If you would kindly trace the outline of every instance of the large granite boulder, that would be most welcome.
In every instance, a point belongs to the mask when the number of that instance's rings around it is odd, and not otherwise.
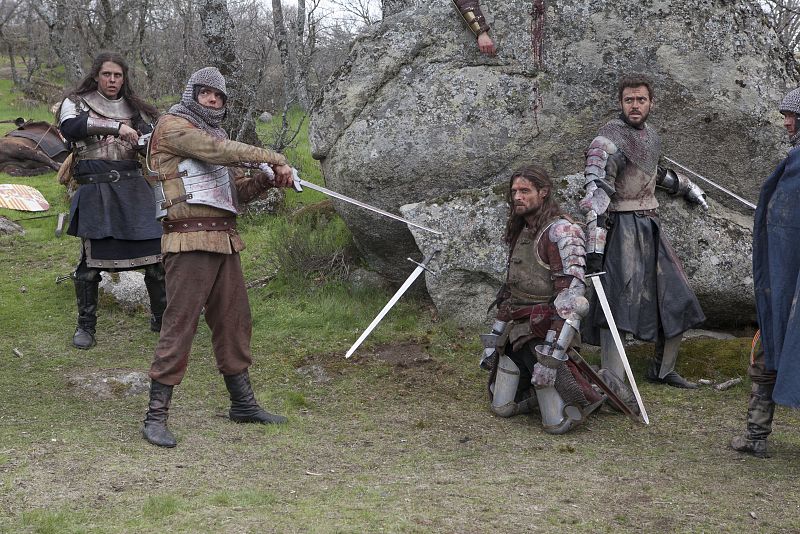
[[[387,209],[451,194],[455,191],[506,182],[515,166],[531,160],[540,161],[557,177],[581,171],[583,152],[599,127],[617,114],[615,84],[621,73],[637,71],[649,74],[656,83],[656,106],[650,122],[662,135],[666,154],[755,201],[758,185],[785,152],[776,104],[787,89],[796,86],[794,58],[783,49],[756,2],[741,0],[686,0],[682,2],[617,0],[546,2],[541,40],[531,33],[531,0],[482,0],[500,53],[494,58],[483,57],[449,1],[411,8],[385,19],[356,40],[344,65],[332,76],[311,114],[310,136],[314,156],[320,160],[327,184],[332,188]],[[372,268],[395,280],[405,278],[404,258],[416,248],[407,227],[337,202],[337,209],[351,230],[357,245]],[[674,231],[675,246],[684,250],[692,248]],[[684,256],[689,266],[700,258]],[[431,221],[434,225],[447,226],[447,221]],[[533,53],[541,47],[541,62]],[[721,197],[706,186],[712,198]]]
[[[402,215],[415,222],[428,225],[438,221],[448,238],[438,237],[426,232],[412,229],[417,244],[425,255],[438,249],[439,253],[429,266],[435,274],[426,273],[427,289],[440,314],[465,324],[480,324],[494,316],[486,311],[504,280],[508,250],[502,239],[509,210],[505,199],[506,183],[498,186],[460,191],[450,197],[400,207]],[[706,326],[714,327],[747,325],[755,320],[751,259],[752,251],[752,219],[711,200],[708,212],[658,190],[660,219],[665,233],[672,243],[707,316]],[[582,194],[583,174],[576,174],[557,181],[557,198],[565,209],[574,206]],[[574,209],[567,209],[574,217],[579,215]]]

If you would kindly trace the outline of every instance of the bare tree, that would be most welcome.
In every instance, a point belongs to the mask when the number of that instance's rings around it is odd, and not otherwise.
[[[252,103],[255,96],[252,87],[242,81],[243,65],[236,51],[236,38],[234,22],[229,12],[226,0],[202,0],[199,4],[199,12],[203,37],[211,56],[211,62],[225,76],[229,94],[228,113],[225,123],[231,133],[232,138],[246,143],[260,145],[252,115]]]
[[[39,2],[32,0],[29,4],[48,28],[48,35],[52,50],[54,51],[65,68],[66,83],[72,85],[82,78],[84,74],[81,62],[81,49],[72,37],[72,28],[77,26],[75,11],[69,8],[75,5],[64,0],[50,0]]]
[[[762,6],[771,24],[784,44],[793,52],[797,51],[800,44],[800,0],[763,0]]]

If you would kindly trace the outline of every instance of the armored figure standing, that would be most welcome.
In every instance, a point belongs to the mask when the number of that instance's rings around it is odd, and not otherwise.
[[[115,53],[101,53],[95,58],[90,72],[62,103],[57,113],[59,129],[72,146],[73,175],[79,186],[71,202],[69,227],[67,233],[82,238],[81,258],[73,274],[78,306],[78,324],[72,342],[76,348],[88,349],[95,345],[96,316],[100,271],[119,271],[143,268],[151,306],[150,330],[159,331],[166,302],[164,275],[160,251],[161,226],[156,220],[151,189],[142,172],[138,142],[140,135],[150,133],[158,111],[137,97],[131,88],[126,61]]]
[[[772,422],[776,403],[795,408],[800,407],[800,318],[797,313],[796,304],[800,295],[800,249],[797,245],[798,213],[797,200],[800,196],[800,95],[800,89],[795,89],[786,95],[779,106],[791,146],[788,156],[781,162],[762,186],[754,222],[753,239],[753,264],[755,293],[760,335],[754,342],[748,373],[752,381],[745,433],[732,439],[732,449],[762,457],[768,456],[767,439],[772,429]]]
[[[481,366],[491,370],[490,381],[491,410],[503,418],[529,412],[537,405],[540,409],[545,432],[556,434],[565,433],[581,422],[606,399],[596,391],[567,355],[589,305],[584,295],[585,246],[583,230],[561,211],[552,194],[553,186],[546,172],[535,164],[517,170],[511,178],[509,197],[510,214],[505,238],[511,249],[508,264],[507,280],[498,298],[498,314],[491,333],[483,336],[485,350]],[[618,387],[623,384],[617,377],[608,377]]]
[[[282,423],[286,418],[265,412],[257,403],[251,386],[248,369],[252,362],[250,347],[252,324],[248,299],[239,256],[244,244],[236,230],[237,195],[249,196],[268,187],[292,185],[292,171],[283,155],[264,149],[230,140],[220,125],[226,113],[227,90],[224,78],[216,68],[208,67],[195,72],[189,79],[181,99],[158,123],[151,142],[149,160],[150,168],[157,173],[157,192],[164,231],[162,242],[169,300],[164,316],[162,332],[149,373],[151,380],[150,401],[142,432],[146,440],[158,446],[175,447],[176,441],[166,425],[173,387],[181,382],[185,373],[193,339],[202,310],[211,331],[217,367],[223,376],[231,399],[230,419],[237,422]],[[233,183],[227,165],[248,165],[261,170],[253,177]]]
[[[697,388],[695,384],[684,379],[674,369],[682,333],[704,321],[705,317],[678,258],[662,231],[657,214],[658,203],[654,194],[656,184],[707,209],[703,191],[689,180],[670,169],[659,167],[661,144],[658,134],[646,122],[654,103],[652,86],[649,80],[639,75],[621,79],[617,90],[622,114],[602,127],[586,153],[585,183],[586,195],[579,205],[587,217],[587,268],[589,273],[605,271],[602,279],[618,329],[632,334],[636,339],[656,343],[655,353],[646,375],[649,381],[684,388]],[[622,377],[623,367],[604,316],[595,296],[592,300],[583,333],[584,341],[601,345],[602,365]]]

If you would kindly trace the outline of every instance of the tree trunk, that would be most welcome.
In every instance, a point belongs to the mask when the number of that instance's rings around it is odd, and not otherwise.
[[[304,39],[306,13],[305,0],[297,0],[297,22],[294,59],[295,58],[294,70],[295,76],[294,83],[298,102],[302,109],[306,111],[310,108],[310,100],[307,88],[309,58]]]
[[[80,59],[80,50],[67,33],[71,26],[72,14],[68,9],[66,0],[55,0],[55,2],[39,3],[34,1],[30,4],[48,28],[49,40],[53,49],[64,66],[67,85],[75,85],[84,75]]]
[[[272,0],[272,9],[274,29],[277,47],[279,51],[280,60],[283,71],[283,83],[285,107],[286,109],[291,102],[297,102],[298,99],[293,87],[293,82],[295,79],[294,69],[290,57],[288,37],[281,4],[281,0]]]
[[[246,87],[242,82],[242,62],[237,56],[235,47],[236,43],[234,23],[229,13],[226,0],[203,0],[198,4],[201,23],[201,31],[210,55],[212,65],[218,68],[225,78],[228,94],[227,108],[229,112],[224,124],[232,139],[255,145],[262,146],[255,130],[255,124],[252,117],[252,104],[255,98],[255,93],[252,87]]]

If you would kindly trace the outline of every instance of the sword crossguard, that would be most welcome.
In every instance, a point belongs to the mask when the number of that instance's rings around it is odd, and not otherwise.
[[[425,264],[426,263],[421,263],[416,261],[411,258],[407,258],[407,260],[435,276],[437,273],[429,269]]]
[[[585,278],[588,278],[597,277],[601,275],[608,274],[604,271],[600,271],[600,272],[593,273],[585,275]]]

